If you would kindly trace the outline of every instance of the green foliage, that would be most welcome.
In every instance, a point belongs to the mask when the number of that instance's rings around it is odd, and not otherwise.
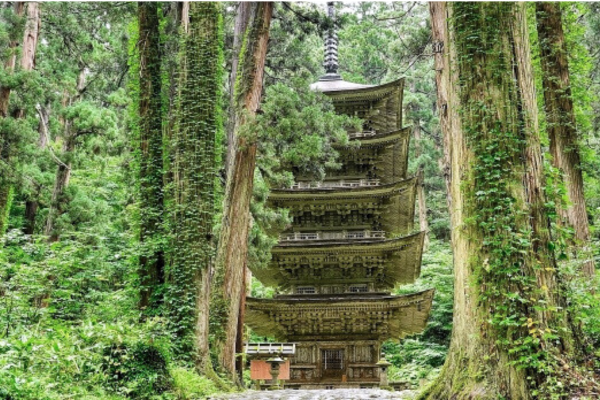
[[[385,342],[382,349],[387,359],[394,365],[390,370],[389,377],[391,381],[405,383],[408,387],[416,388],[425,382],[432,381],[438,374],[446,356],[452,328],[453,304],[453,263],[451,250],[447,242],[435,240],[430,243],[429,249],[423,254],[421,277],[413,285],[405,285],[395,291],[395,294],[407,294],[435,287],[435,292],[430,319],[425,330],[422,334],[403,340],[399,343]]]
[[[207,398],[211,395],[216,394],[222,391],[214,382],[207,378],[187,369],[180,367],[176,367],[170,370],[170,374],[173,382],[173,390],[174,398],[178,400],[198,400]]]
[[[194,331],[197,315],[197,301],[202,274],[207,273],[214,253],[212,237],[215,214],[215,186],[216,178],[215,151],[217,132],[222,129],[220,102],[222,86],[222,18],[220,5],[213,3],[191,3],[188,31],[181,33],[178,78],[178,91],[175,126],[173,131],[172,152],[174,156],[172,198],[169,203],[171,215],[170,227],[171,231],[169,253],[170,261],[168,270],[169,284],[166,302],[169,312],[169,323],[175,335],[177,353],[188,358],[194,354]]]
[[[152,399],[171,388],[170,376],[167,367],[167,356],[166,351],[151,343],[136,342],[134,343],[123,343],[113,344],[105,348],[102,355],[104,361],[101,367],[102,372],[107,376],[108,385],[113,391],[135,399]]]
[[[257,164],[265,179],[273,186],[291,185],[293,177],[291,171],[312,177],[316,180],[323,179],[326,169],[339,168],[337,161],[338,153],[335,146],[349,146],[346,131],[350,128],[359,128],[361,123],[358,119],[336,114],[330,101],[325,95],[309,90],[309,83],[305,81],[295,81],[290,85],[276,84],[267,88],[261,111],[254,122],[248,129],[255,135],[259,144],[260,157]]]

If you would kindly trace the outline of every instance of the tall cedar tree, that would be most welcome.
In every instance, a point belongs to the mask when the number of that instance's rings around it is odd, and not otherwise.
[[[539,39],[540,55],[548,137],[550,142],[550,152],[552,156],[552,163],[561,173],[563,177],[570,203],[564,208],[560,206],[558,212],[564,222],[574,230],[574,236],[578,244],[586,247],[583,252],[585,260],[581,269],[586,276],[592,277],[595,273],[594,263],[590,255],[590,233],[584,197],[583,179],[581,167],[578,138],[569,74],[568,55],[562,26],[561,3],[537,2],[536,7],[537,30]]]
[[[173,137],[173,147],[174,157],[172,165],[173,192],[172,219],[172,242],[170,247],[169,296],[170,321],[177,336],[177,349],[182,354],[195,354],[195,360],[199,369],[204,369],[210,362],[208,351],[208,320],[210,293],[211,260],[214,255],[211,236],[215,211],[215,144],[217,131],[221,128],[220,104],[222,81],[222,44],[221,31],[222,19],[220,5],[215,2],[193,2],[185,3],[182,13],[182,27],[178,79],[178,92]]]
[[[158,9],[158,2],[139,2],[138,9],[139,39],[138,43],[139,59],[139,143],[140,219],[140,241],[142,248],[139,262],[140,290],[140,308],[153,311],[160,302],[155,291],[164,281],[164,253],[161,239],[163,234],[162,230],[164,209],[163,200],[163,163],[161,74],[160,39]]]
[[[13,88],[9,85],[0,86],[0,132],[0,236],[4,233],[7,226],[13,187],[14,173],[11,162],[14,137],[16,133],[7,120],[11,118],[20,118],[23,114],[23,110],[15,110],[10,116],[10,96]],[[18,22],[24,15],[27,7],[25,28],[22,33],[14,29],[13,36],[7,46],[9,50],[8,58],[4,61],[4,73],[13,73],[17,68],[17,61],[20,49],[21,55],[19,68],[26,71],[33,69],[35,58],[35,51],[39,34],[39,3],[35,2],[28,3],[22,2],[15,2],[13,6],[14,15]]]
[[[441,125],[445,136],[446,154],[450,166],[449,191],[455,276],[454,320],[451,345],[445,365],[437,382],[421,396],[427,399],[530,399],[539,391],[562,391],[561,386],[551,384],[567,376],[580,345],[566,302],[562,279],[557,270],[545,207],[541,150],[537,126],[537,112],[524,3],[432,3],[430,5],[436,53],[435,64]]]
[[[232,105],[236,114],[234,133],[234,147],[225,190],[222,225],[220,234],[218,251],[215,265],[217,269],[218,283],[222,282],[221,293],[215,295],[224,303],[218,308],[222,309],[221,323],[224,329],[225,340],[220,359],[221,364],[233,377],[235,373],[236,342],[239,328],[240,305],[246,294],[244,279],[248,249],[248,236],[250,225],[250,203],[253,191],[253,184],[256,159],[257,143],[244,128],[255,115],[259,107],[263,85],[263,76],[273,4],[269,2],[253,3],[248,11],[249,18],[243,40],[241,44]]]

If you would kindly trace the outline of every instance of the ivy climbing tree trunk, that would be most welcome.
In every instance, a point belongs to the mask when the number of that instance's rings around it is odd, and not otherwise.
[[[557,385],[561,380],[568,381],[580,348],[579,337],[567,309],[562,277],[557,271],[549,223],[545,210],[541,148],[538,135],[536,101],[524,3],[434,3],[430,4],[434,43],[443,51],[435,59],[438,87],[438,106],[450,168],[448,176],[455,276],[454,317],[452,339],[447,359],[439,378],[421,397],[425,399],[531,399],[537,392],[541,398],[550,398],[549,392],[566,391],[570,384]]]
[[[210,369],[210,359],[208,351],[208,323],[211,264],[214,253],[212,242],[212,230],[215,211],[215,144],[217,131],[221,129],[220,107],[222,70],[222,18],[220,6],[217,2],[191,2],[184,5],[182,16],[182,38],[180,44],[177,102],[173,135],[173,154],[172,173],[173,177],[172,238],[170,250],[169,286],[168,303],[170,316],[169,321],[177,338],[176,349],[181,355],[192,355],[199,370]]]
[[[140,193],[140,243],[142,248],[139,263],[140,289],[140,308],[152,312],[162,302],[155,290],[164,283],[164,254],[162,242],[164,205],[163,200],[163,161],[161,79],[160,34],[159,30],[158,3],[152,2],[139,2],[138,9],[139,36],[138,40],[139,62],[139,171]]]
[[[565,207],[559,207],[558,211],[562,221],[574,230],[575,246],[584,247],[581,252],[583,261],[582,272],[587,276],[594,276],[595,270],[590,247],[590,233],[585,203],[583,183],[577,129],[571,91],[567,50],[562,26],[561,3],[539,2],[536,5],[537,32],[538,32],[547,127],[553,166],[559,170],[562,175],[570,203]]]
[[[223,216],[216,263],[218,280],[222,281],[221,290],[216,300],[222,304],[218,308],[222,309],[221,322],[224,334],[224,343],[220,360],[223,366],[235,380],[235,355],[240,313],[240,304],[245,295],[244,278],[246,261],[248,250],[248,236],[251,220],[249,207],[252,195],[257,146],[255,141],[243,127],[253,118],[259,108],[263,84],[263,75],[273,6],[271,2],[252,2],[249,21],[242,41],[232,106],[236,113],[236,122],[234,138],[235,144],[231,168],[227,178],[223,210]]]

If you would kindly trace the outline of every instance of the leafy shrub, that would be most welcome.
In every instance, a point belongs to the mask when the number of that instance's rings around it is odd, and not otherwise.
[[[218,393],[220,391],[213,381],[206,377],[199,375],[193,371],[180,367],[174,367],[170,372],[172,379],[173,388],[172,391],[178,400],[196,400],[208,398],[207,396]]]
[[[168,361],[164,350],[154,344],[142,342],[137,342],[132,344],[124,343],[116,343],[104,349],[102,370],[106,373],[108,387],[115,392],[137,399],[150,399],[153,395],[161,394],[170,389],[172,384],[168,369]]]

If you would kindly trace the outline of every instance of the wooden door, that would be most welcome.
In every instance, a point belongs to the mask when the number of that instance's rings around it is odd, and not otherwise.
[[[323,378],[341,378],[344,373],[345,369],[344,362],[344,349],[322,349],[322,364]]]

